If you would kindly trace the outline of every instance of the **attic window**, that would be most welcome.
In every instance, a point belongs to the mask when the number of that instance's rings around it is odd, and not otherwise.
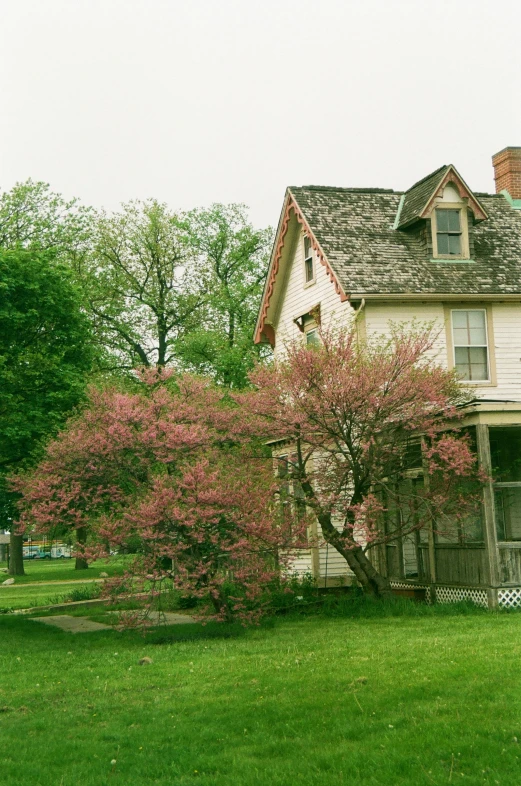
[[[467,218],[466,211],[460,205],[441,206],[439,202],[432,216],[433,252],[435,258],[448,259],[469,259],[469,252]]]
[[[315,325],[309,328],[311,329],[305,329],[306,346],[313,347],[320,346],[320,341],[318,329]]]
[[[450,255],[461,256],[461,251],[462,247],[461,240],[461,221],[460,210],[454,209],[441,209],[437,208],[436,213],[437,245],[438,255]]]
[[[317,304],[308,312],[293,320],[300,332],[304,334],[306,344],[308,347],[313,346],[317,346],[321,344],[319,328],[321,323],[321,313],[320,304]]]
[[[309,284],[314,283],[315,278],[314,267],[314,260],[312,247],[310,238],[304,234],[304,272],[305,284]]]

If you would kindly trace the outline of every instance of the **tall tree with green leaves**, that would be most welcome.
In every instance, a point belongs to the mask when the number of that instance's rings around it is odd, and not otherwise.
[[[52,250],[57,259],[72,261],[84,255],[88,247],[92,233],[94,210],[81,205],[78,199],[67,200],[61,195],[52,191],[47,183],[29,180],[18,183],[10,190],[0,194],[0,248],[5,250],[20,248],[38,250]]]
[[[272,230],[256,230],[248,220],[245,206],[217,204],[178,214],[156,200],[132,201],[111,214],[84,207],[76,200],[66,200],[44,183],[29,180],[0,195],[0,248],[50,249],[72,269],[83,293],[83,307],[91,318],[99,350],[97,367],[106,372],[129,373],[139,366],[174,366],[210,375],[219,383],[236,388],[243,387],[255,360],[266,349],[254,346],[251,339],[272,241]]]
[[[200,260],[199,267],[204,271],[206,287],[206,299],[198,326],[181,337],[176,343],[177,354],[186,369],[213,376],[219,383],[236,388],[245,387],[248,374],[264,348],[254,345],[252,338],[273,237],[272,228],[256,230],[248,220],[246,206],[237,204],[214,204],[208,209],[201,208],[186,213],[183,224],[192,253]]]
[[[120,211],[110,214],[103,213],[98,216],[92,253],[79,261],[76,270],[84,292],[86,309],[91,313],[99,343],[106,349],[104,370],[129,372],[139,366],[151,367],[172,365],[175,360],[174,344],[179,338],[197,327],[206,294],[205,278],[199,261],[191,251],[180,217],[165,205],[154,200],[131,202],[123,205]]]
[[[7,476],[31,465],[38,460],[46,439],[55,435],[75,406],[81,401],[85,387],[85,378],[92,365],[93,353],[89,320],[82,310],[80,294],[67,267],[58,261],[54,251],[18,250],[0,250],[0,513],[4,527],[16,532],[16,497],[9,488]],[[12,533],[10,573],[14,575],[23,574],[22,537]]]

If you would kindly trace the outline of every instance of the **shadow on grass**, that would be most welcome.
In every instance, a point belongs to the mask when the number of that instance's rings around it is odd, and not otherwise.
[[[411,618],[426,617],[446,617],[466,615],[480,615],[492,613],[489,610],[467,601],[447,604],[435,604],[431,605],[405,598],[396,597],[383,600],[366,596],[355,591],[340,595],[326,595],[316,600],[293,607],[285,611],[285,618],[301,617],[302,615],[358,619],[367,618],[403,617]]]
[[[147,632],[146,637],[148,642],[155,645],[159,645],[187,641],[215,639],[227,639],[244,637],[251,628],[247,628],[239,623],[208,622],[208,623],[187,624],[168,626],[158,629],[153,629]],[[256,629],[266,630],[275,628],[275,619],[266,617]]]

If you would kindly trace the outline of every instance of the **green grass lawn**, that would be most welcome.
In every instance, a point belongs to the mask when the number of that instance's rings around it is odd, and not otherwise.
[[[106,632],[73,636],[26,618],[0,617],[0,781],[11,786],[75,786],[200,784],[206,786],[318,786],[355,785],[424,786],[461,783],[518,786],[521,782],[521,615],[482,613],[463,615],[445,610],[422,616],[278,619],[274,625],[244,632],[217,626],[181,626],[150,634]],[[146,654],[154,663],[140,667],[137,662]]]
[[[51,561],[35,560],[25,561],[24,566],[27,575],[15,577],[15,585],[9,586],[0,586],[0,609],[21,609],[61,602],[70,598],[73,592],[75,598],[79,599],[78,591],[86,597],[95,589],[88,582],[99,577],[100,572],[106,572],[110,576],[120,574],[124,568],[124,558],[108,561],[101,560],[92,564],[87,570],[76,571],[74,567],[74,560],[55,560]],[[0,583],[8,577],[3,572],[0,576]],[[26,586],[24,585],[41,582],[41,586]],[[52,582],[71,582],[67,584],[52,583]]]
[[[80,582],[61,585],[47,585],[26,587],[22,585],[16,585],[8,588],[0,587],[0,611],[7,610],[23,609],[54,604],[58,604],[74,599],[78,600],[92,596],[94,590],[93,585]]]
[[[24,560],[25,576],[15,576],[16,585],[37,582],[68,581],[75,581],[81,579],[93,579],[98,578],[101,572],[107,572],[109,576],[118,575],[123,571],[126,557],[120,557],[109,560],[100,560],[91,564],[87,570],[75,571],[75,559],[37,560]],[[0,567],[7,567],[5,563],[0,563]],[[6,574],[5,579],[10,577]]]

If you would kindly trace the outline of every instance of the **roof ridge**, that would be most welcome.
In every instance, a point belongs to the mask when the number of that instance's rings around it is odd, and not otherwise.
[[[301,186],[289,186],[289,190],[304,189],[318,191],[331,191],[342,192],[365,193],[386,193],[401,194],[403,192],[392,189],[373,187],[338,187],[330,186],[308,185]]]
[[[428,174],[408,188],[405,193],[409,192],[429,179],[443,170],[448,169],[450,165],[443,165],[429,174]]]

